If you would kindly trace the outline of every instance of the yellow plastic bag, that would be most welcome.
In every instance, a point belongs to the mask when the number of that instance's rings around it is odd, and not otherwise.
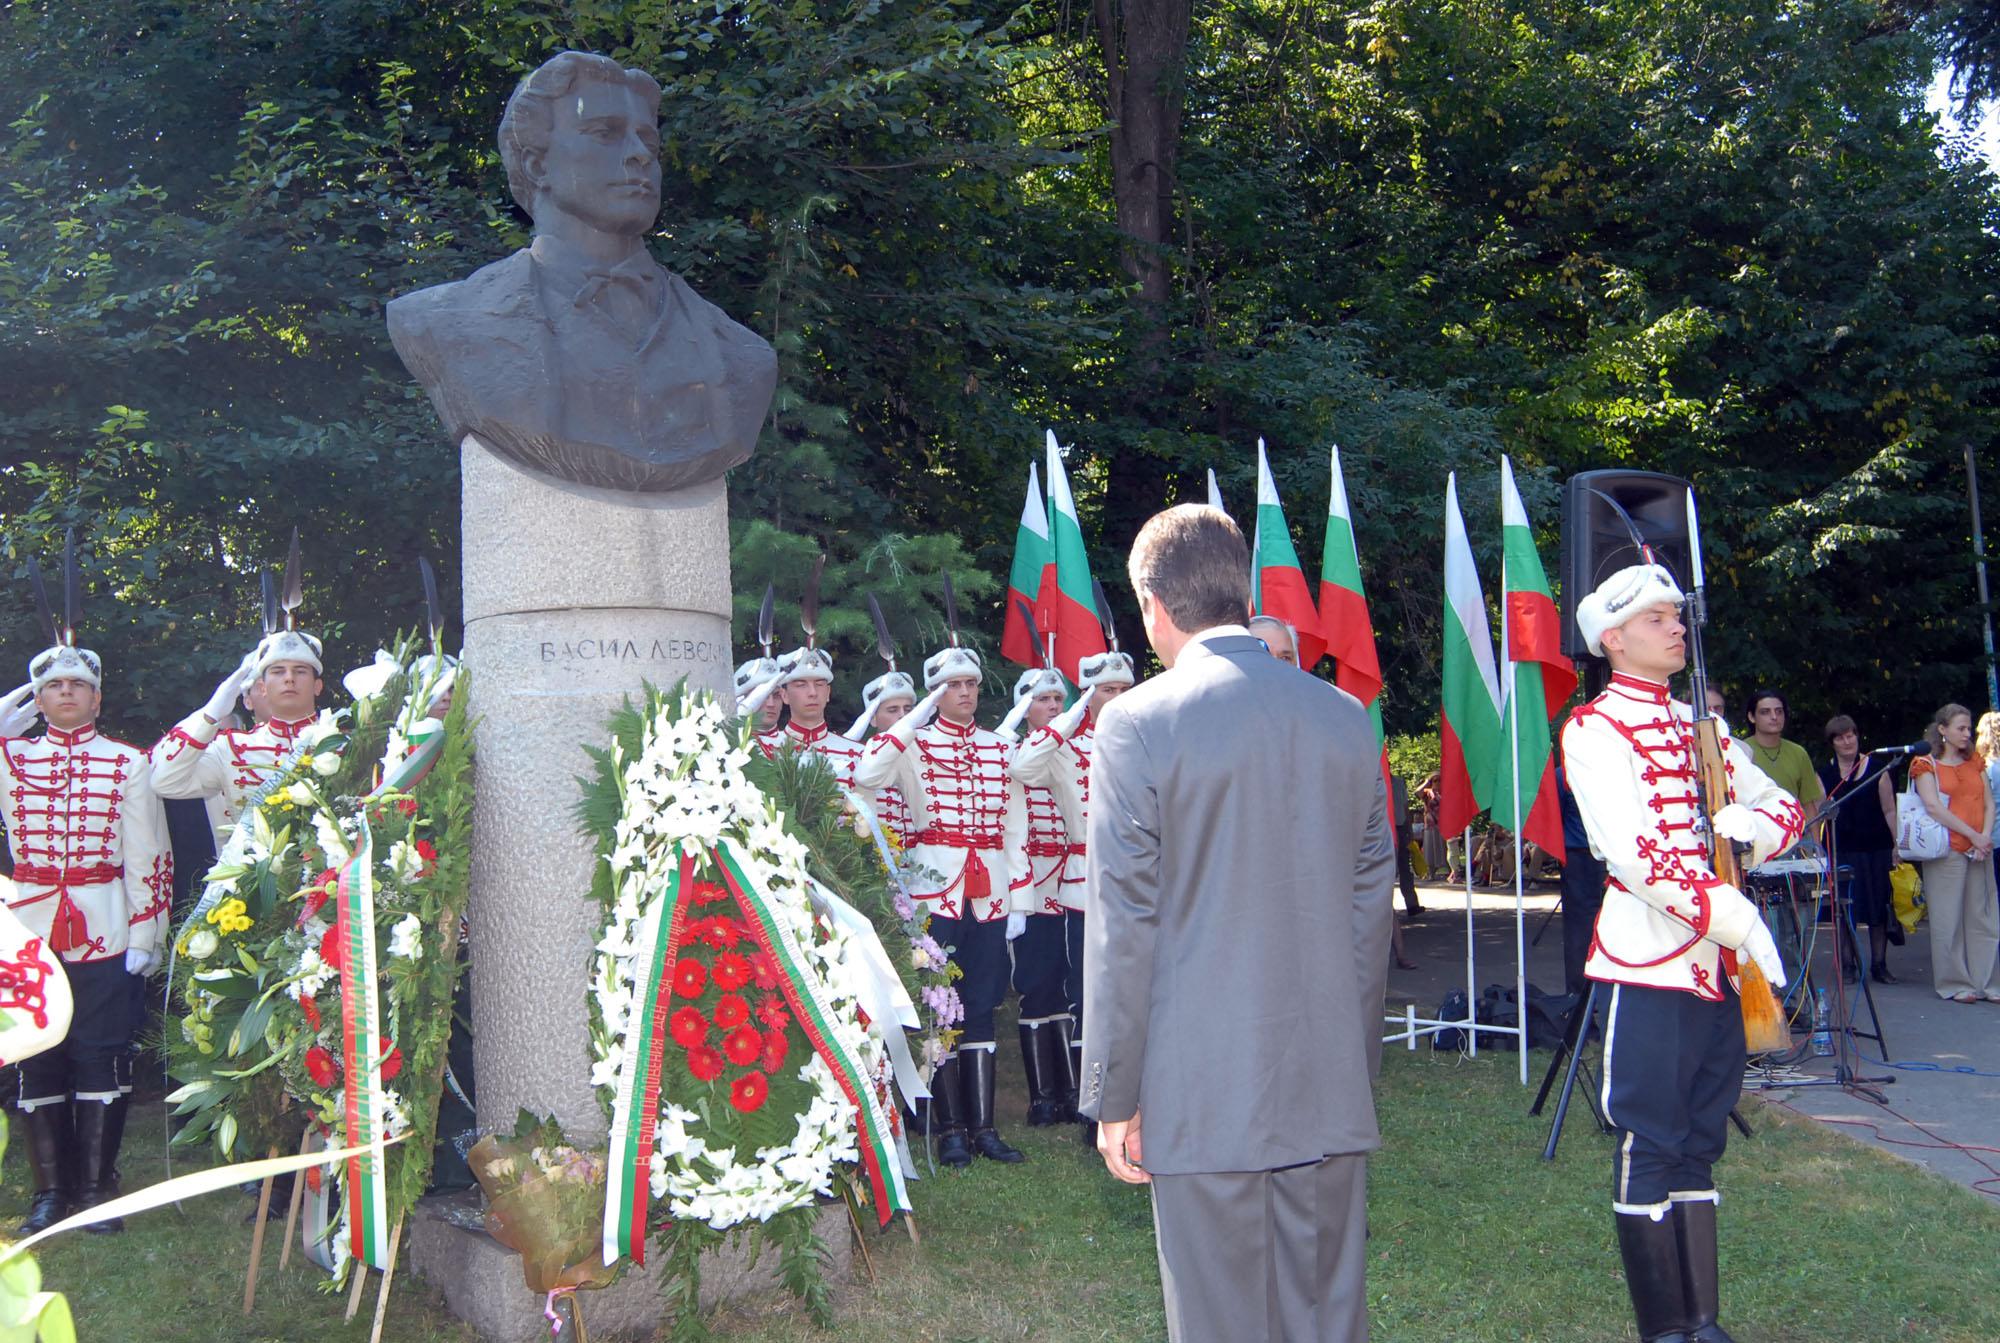
[[[1422,843],[1412,839],[1407,845],[1412,869],[1416,879],[1426,879],[1430,876],[1429,867],[1424,855]]]
[[[1921,880],[1915,865],[1903,861],[1892,868],[1890,875],[1893,910],[1906,935],[1913,932],[1925,916],[1925,907],[1921,892]]]

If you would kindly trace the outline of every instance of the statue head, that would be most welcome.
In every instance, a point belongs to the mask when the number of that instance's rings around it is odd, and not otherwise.
[[[657,124],[661,87],[651,75],[600,55],[565,50],[522,78],[506,107],[499,129],[499,146],[512,194],[542,232],[552,227],[551,212],[566,215],[601,234],[635,237],[649,231],[661,208],[661,175]]]

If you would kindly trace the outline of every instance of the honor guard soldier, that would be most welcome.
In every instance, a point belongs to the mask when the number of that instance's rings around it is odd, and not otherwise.
[[[893,668],[868,683],[863,689],[863,705],[861,713],[846,735],[849,740],[863,744],[873,735],[892,727],[912,710],[916,702],[915,686],[908,675]],[[912,828],[910,810],[899,788],[889,785],[873,790],[856,790],[874,794],[869,801],[882,825],[901,844],[907,844]]]
[[[264,605],[265,638],[217,687],[206,704],[171,729],[152,749],[155,787],[162,797],[215,799],[219,804],[212,811],[219,846],[250,803],[260,799],[298,754],[297,737],[314,721],[323,687],[322,645],[318,638],[295,627],[295,613],[303,598],[296,531],[287,563],[282,605],[267,583]],[[224,729],[221,724],[252,682],[260,686],[269,717],[251,729]]]
[[[1009,938],[1013,945],[1013,986],[1020,999],[1018,1031],[1029,1094],[1028,1123],[1039,1128],[1074,1119],[1075,1087],[1069,1064],[1067,1033],[1058,1034],[1058,1023],[1070,1023],[1070,1006],[1065,990],[1067,958],[1061,885],[1070,853],[1081,852],[1050,789],[1021,779],[1016,770],[1015,779],[1021,783],[1026,822],[1025,862],[1010,891]],[[1068,685],[1052,666],[1026,671],[1015,682],[1015,707],[997,731],[1013,742],[1017,723],[1032,737],[1062,712]]]
[[[1602,1109],[1615,1130],[1613,1206],[1626,1279],[1642,1339],[1667,1343],[1729,1343],[1716,1321],[1719,1293],[1713,1165],[1724,1151],[1729,1116],[1740,1094],[1746,1051],[1741,1009],[1732,977],[1739,957],[1753,959],[1775,985],[1785,981],[1777,950],[1755,904],[1711,870],[1700,791],[1697,746],[1689,705],[1672,698],[1667,684],[1688,662],[1682,591],[1664,567],[1649,563],[1620,570],[1580,602],[1576,619],[1592,653],[1607,657],[1613,673],[1607,690],[1572,714],[1560,737],[1565,771],[1594,854],[1605,862],[1609,876],[1586,965],[1587,977],[1611,985],[1602,1064]],[[1717,836],[1750,844],[1753,864],[1795,843],[1804,820],[1797,802],[1754,765],[1742,745],[1721,737],[1731,801],[1712,818]]]
[[[759,612],[757,634],[762,656],[745,662],[735,669],[734,688],[739,715],[751,717],[753,732],[760,740],[778,729],[784,706],[775,692],[782,668],[773,655],[775,586],[768,584]]]
[[[963,1168],[976,1154],[1008,1164],[1026,1159],[998,1136],[994,1119],[995,1088],[994,1015],[1008,988],[1006,932],[1010,885],[1024,856],[1025,818],[1020,791],[1008,772],[1008,742],[975,724],[983,666],[977,653],[958,644],[955,601],[946,583],[946,608],[953,643],[926,660],[923,674],[928,697],[913,711],[871,741],[855,772],[861,788],[899,787],[913,817],[906,850],[915,869],[936,875],[937,886],[910,892],[929,909],[931,936],[948,951],[963,977],[957,982],[964,1012],[958,1049],[939,1064],[932,1075],[930,1112],[940,1162]],[[925,725],[933,708],[937,721]]]
[[[1110,651],[1080,659],[1078,674],[1080,698],[1068,711],[1028,737],[1012,762],[1014,775],[1021,783],[1049,789],[1071,838],[1052,896],[1061,909],[1065,932],[1064,989],[1066,1012],[1049,1022],[1060,1042],[1054,1065],[1074,1107],[1077,1071],[1082,1043],[1084,924],[1087,909],[1086,846],[1090,791],[1089,780],[1096,722],[1106,704],[1137,681],[1131,656],[1120,652],[1101,586],[1094,593]]]
[[[862,749],[858,742],[830,730],[825,718],[834,678],[830,654],[813,646],[796,650],[786,658],[786,668],[776,692],[790,713],[782,727],[759,737],[759,744],[770,757],[787,748],[814,755],[824,760],[843,788],[850,786]]]
[[[74,644],[79,587],[72,542],[66,561],[67,598],[61,623],[49,608],[38,573],[31,576],[51,646],[30,661],[30,684],[0,702],[0,719],[17,732],[32,722],[28,694],[47,724],[40,737],[0,739],[0,790],[14,866],[9,908],[32,935],[22,961],[7,966],[22,985],[4,1005],[34,1015],[49,986],[34,973],[44,950],[61,958],[72,1003],[72,1019],[62,1043],[19,1064],[19,1096],[34,1187],[24,1236],[118,1195],[117,1164],[130,1091],[134,1038],[143,1020],[144,979],[159,963],[172,891],[172,863],[164,816],[145,751],[97,733],[102,677],[99,656]],[[114,1219],[88,1228],[97,1233],[116,1232],[123,1223]]]

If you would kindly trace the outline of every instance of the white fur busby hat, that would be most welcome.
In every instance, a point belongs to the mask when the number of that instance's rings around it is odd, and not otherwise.
[[[1067,695],[1067,686],[1059,672],[1052,668],[1029,669],[1021,674],[1014,687],[1013,698],[1016,703],[1044,693],[1055,693]]]
[[[1685,597],[1669,572],[1659,564],[1642,564],[1627,567],[1615,572],[1578,603],[1576,621],[1592,655],[1603,656],[1602,637],[1606,631],[1619,627],[1641,611],[1664,601],[1678,607],[1684,604]]]
[[[780,669],[777,660],[766,657],[759,657],[740,664],[735,670],[733,683],[735,694],[739,702],[757,686],[777,676]]]
[[[1079,689],[1086,691],[1105,684],[1133,685],[1137,679],[1131,656],[1114,649],[1107,652],[1081,658],[1079,665]]]
[[[969,676],[983,679],[983,664],[976,650],[953,644],[928,657],[923,666],[925,690],[934,690],[953,678]]]
[[[918,698],[914,684],[907,674],[898,670],[891,670],[869,682],[863,687],[861,712],[853,725],[845,735],[856,742],[865,739],[876,713],[885,702],[898,696],[907,697],[913,701]]]
[[[267,635],[257,646],[253,656],[253,676],[261,677],[273,664],[284,662],[298,662],[311,666],[316,674],[323,674],[322,645],[318,638],[306,632],[294,629],[283,629]]]
[[[35,655],[29,663],[30,682],[37,693],[50,681],[66,678],[82,680],[101,689],[101,659],[94,651],[65,643],[53,646]]]
[[[798,648],[785,656],[783,662],[787,669],[783,677],[784,683],[807,680],[820,680],[830,683],[834,680],[832,657],[824,649],[814,646]]]

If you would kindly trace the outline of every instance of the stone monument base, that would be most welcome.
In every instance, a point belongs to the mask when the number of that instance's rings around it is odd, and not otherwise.
[[[463,1209],[448,1209],[426,1199],[413,1214],[408,1225],[409,1266],[443,1294],[452,1313],[476,1330],[485,1343],[549,1343],[544,1300],[527,1290],[519,1257],[484,1233],[458,1225]],[[661,1262],[656,1256],[646,1270],[631,1270],[612,1288],[578,1293],[590,1338],[606,1343],[643,1343],[660,1335],[670,1321],[660,1288]],[[733,1299],[779,1291],[777,1254],[766,1252],[753,1268],[743,1246],[726,1244],[702,1259],[701,1305],[706,1311]],[[814,1227],[828,1255],[825,1270],[830,1283],[844,1282],[852,1274],[852,1239],[843,1205],[831,1202],[820,1207]],[[448,1197],[476,1199],[476,1194]]]

